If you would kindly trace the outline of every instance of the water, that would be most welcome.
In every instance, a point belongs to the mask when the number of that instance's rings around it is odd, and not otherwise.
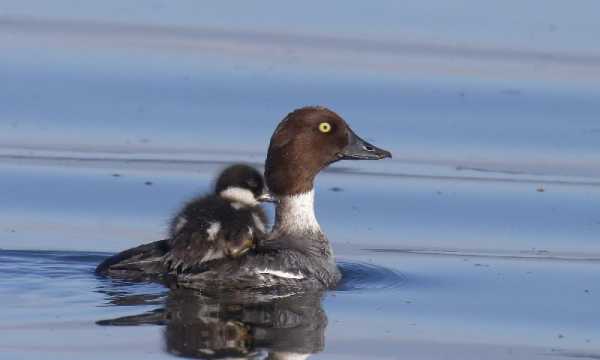
[[[600,331],[597,325],[597,305],[600,293],[597,278],[600,262],[596,239],[598,225],[593,209],[600,195],[595,184],[547,184],[545,192],[536,192],[537,184],[528,182],[390,176],[331,170],[319,178],[317,213],[331,240],[345,278],[338,290],[298,299],[270,299],[260,304],[200,298],[198,294],[170,290],[158,284],[135,284],[96,277],[92,270],[107,255],[91,249],[114,251],[162,236],[168,217],[180,201],[206,188],[220,164],[196,164],[193,170],[173,170],[171,165],[143,163],[136,171],[117,162],[73,164],[59,160],[50,165],[3,164],[3,188],[11,188],[1,226],[3,244],[31,250],[4,250],[0,252],[0,315],[2,319],[0,349],[15,358],[34,359],[49,353],[57,359],[115,356],[162,358],[175,354],[207,355],[199,350],[225,343],[216,333],[234,340],[250,331],[254,340],[236,345],[239,355],[261,357],[267,352],[317,352],[316,358],[395,358],[399,355],[422,359],[459,358],[525,359],[597,354]],[[264,320],[298,314],[300,309],[312,309],[291,325]],[[323,336],[306,336],[317,331]],[[50,251],[39,248],[69,249]]]
[[[600,125],[598,121],[600,54],[594,45],[599,33],[596,2],[533,1],[490,4],[467,0],[445,5],[432,1],[386,1],[368,5],[350,2],[284,4],[268,0],[249,4],[147,1],[89,2],[0,1],[0,319],[0,359],[34,359],[218,357],[281,358],[350,359],[559,359],[600,357],[599,297],[600,235]],[[248,299],[234,296],[215,300],[192,292],[150,283],[129,283],[94,276],[93,267],[111,253],[164,236],[169,218],[186,198],[208,190],[216,172],[228,163],[243,161],[262,167],[268,139],[277,123],[290,109],[307,104],[325,104],[341,113],[361,137],[393,152],[395,159],[376,162],[340,162],[320,175],[317,182],[317,216],[333,245],[344,279],[336,291],[279,298]]]
[[[93,275],[93,268],[104,255],[87,252],[33,251],[4,251],[0,253],[3,277],[1,281],[2,318],[0,346],[4,353],[20,359],[34,359],[43,356],[65,359],[84,357],[95,358],[117,356],[161,358],[169,356],[164,353],[198,356],[210,354],[207,349],[218,352],[228,340],[227,350],[257,356],[268,351],[276,353],[318,353],[317,358],[395,358],[399,355],[417,358],[478,358],[521,359],[544,358],[550,355],[565,359],[575,354],[592,358],[596,353],[599,334],[596,315],[600,291],[597,281],[597,262],[508,258],[380,253],[354,249],[338,252],[345,278],[338,290],[320,294],[308,294],[250,303],[225,298],[215,301],[192,291],[167,289],[157,284],[136,284],[100,278]]]

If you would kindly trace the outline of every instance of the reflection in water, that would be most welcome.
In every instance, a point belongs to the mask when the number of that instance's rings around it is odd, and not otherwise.
[[[168,293],[165,307],[142,314],[98,321],[98,325],[138,325],[147,324],[166,325],[164,336],[166,350],[172,354],[185,357],[213,359],[225,358],[266,359],[305,359],[311,354],[322,351],[324,347],[324,333],[327,323],[327,317],[321,305],[323,292],[296,294],[275,297],[266,295],[235,293],[223,293],[216,297],[209,297],[197,291],[188,289],[173,289]],[[144,296],[137,294],[126,295],[121,292],[103,290],[110,303],[122,305],[134,304],[139,305]],[[150,295],[149,299],[152,304],[158,297]]]
[[[166,350],[172,354],[184,357],[210,359],[233,358],[256,359],[304,359],[324,349],[324,334],[328,319],[321,305],[324,291],[297,294],[230,291],[212,292],[181,288],[167,277],[162,277],[153,283],[114,278],[102,280],[98,291],[105,295],[107,304],[120,306],[165,305],[160,308],[142,314],[98,321],[98,325],[119,326],[130,326],[150,324],[165,325],[164,337]],[[343,276],[336,291],[369,291],[398,288],[404,284],[406,279],[399,273],[391,269],[374,264],[355,261],[339,261],[339,266]],[[162,285],[172,289],[167,290]]]

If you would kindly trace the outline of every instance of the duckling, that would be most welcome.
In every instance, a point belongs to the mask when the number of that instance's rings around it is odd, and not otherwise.
[[[266,235],[267,217],[259,202],[270,199],[263,192],[265,184],[262,175],[255,169],[246,165],[238,164],[226,168],[219,176],[216,182],[214,193],[194,198],[182,207],[180,211],[174,216],[170,223],[168,244],[169,250],[163,258],[164,265],[171,271],[179,273],[213,260],[239,257],[255,247],[258,241]]]

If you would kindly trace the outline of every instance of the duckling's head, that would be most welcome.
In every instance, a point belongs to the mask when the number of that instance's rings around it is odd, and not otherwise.
[[[248,165],[242,164],[237,164],[228,167],[222,171],[217,180],[215,186],[215,191],[217,195],[237,203],[248,206],[255,206],[259,204],[259,200],[262,200],[265,196],[265,187],[263,177],[256,169]]]
[[[272,136],[268,152],[265,169],[266,182],[270,191],[276,196],[294,195],[308,192],[312,189],[315,176],[324,168],[334,162],[341,160],[376,160],[391,157],[391,153],[368,143],[355,134],[345,121],[336,113],[324,107],[303,107],[292,112],[285,117],[278,126]]]

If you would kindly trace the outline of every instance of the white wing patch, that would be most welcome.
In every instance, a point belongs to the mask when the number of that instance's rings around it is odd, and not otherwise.
[[[296,353],[286,352],[277,352],[278,358],[277,356],[278,359],[293,360],[303,360],[308,359],[311,354]]]
[[[209,241],[214,241],[216,238],[218,232],[220,231],[221,227],[221,223],[219,222],[211,222],[207,230],[208,238]]]
[[[293,279],[304,279],[304,275],[303,274],[299,272],[297,273],[293,273],[284,271],[268,269],[263,269],[265,270],[259,270],[258,269],[257,274],[266,274],[271,275],[282,278]]]
[[[187,224],[188,220],[185,217],[181,216],[183,217],[179,217],[175,226],[174,231],[176,233],[177,233]]]

